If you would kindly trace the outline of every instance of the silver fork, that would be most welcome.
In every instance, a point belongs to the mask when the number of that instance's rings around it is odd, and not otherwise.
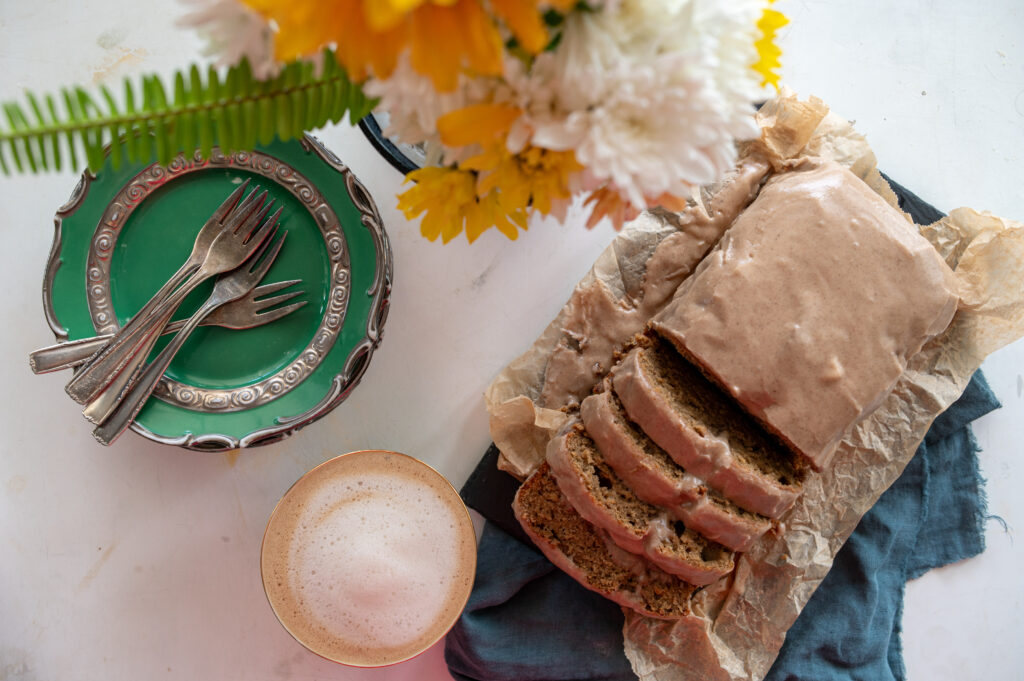
[[[268,298],[263,298],[293,285],[301,283],[300,279],[295,279],[257,287],[244,297],[218,308],[202,322],[200,326],[217,326],[237,330],[253,328],[280,319],[305,305],[306,300],[271,310],[269,308],[301,295],[304,291],[295,291]],[[98,336],[60,343],[36,350],[29,355],[29,364],[32,371],[37,374],[47,373],[77,366],[85,362],[105,346],[114,334],[107,334]],[[171,322],[163,331],[163,335],[176,332],[184,326],[185,320]]]
[[[288,233],[285,233],[271,245],[276,228],[273,233],[244,265],[218,279],[210,296],[147,368],[130,389],[116,405],[106,420],[94,430],[93,435],[102,444],[109,445],[123,433],[140,410],[153,391],[175,355],[190,335],[206,317],[216,309],[249,293],[261,280],[277,256]]]
[[[106,358],[107,364],[115,364],[114,373],[88,401],[83,413],[86,419],[97,424],[104,422],[113,409],[137,378],[154,345],[182,301],[198,284],[211,276],[234,269],[247,260],[265,241],[281,215],[281,209],[263,221],[274,202],[264,204],[266,191],[251,206],[238,208],[227,220],[227,229],[216,238],[210,249],[207,259],[197,272],[168,298],[148,325],[146,336],[130,347],[124,347]],[[69,384],[74,383],[81,374],[96,367],[95,360],[90,360]],[[121,359],[110,359],[119,352],[125,356]]]
[[[155,342],[160,330],[171,320],[169,315],[194,288],[210,277],[238,266],[259,245],[259,241],[251,231],[262,219],[269,207],[264,205],[267,195],[266,190],[258,196],[255,188],[244,201],[227,211],[221,211],[230,201],[226,201],[203,227],[197,240],[205,243],[208,231],[213,235],[199,265],[191,269],[182,283],[176,288],[166,286],[160,290],[165,294],[151,306],[147,304],[142,313],[137,314],[111,340],[106,347],[87,363],[66,386],[67,393],[81,404],[92,400],[119,375],[126,371],[130,374],[145,358]],[[141,358],[136,357],[145,348]]]

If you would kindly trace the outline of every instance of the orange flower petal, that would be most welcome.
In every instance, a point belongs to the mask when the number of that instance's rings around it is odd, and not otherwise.
[[[536,54],[543,50],[548,42],[548,33],[537,7],[535,1],[513,0],[491,0],[491,5],[494,12],[503,19],[505,23],[525,50],[532,54]]]
[[[520,116],[521,112],[518,108],[503,104],[479,104],[448,112],[437,120],[437,128],[443,143],[449,146],[465,146],[473,144],[486,145],[500,135],[507,132],[512,123]]]

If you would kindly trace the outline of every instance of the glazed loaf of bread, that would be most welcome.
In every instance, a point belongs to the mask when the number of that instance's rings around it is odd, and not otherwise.
[[[838,164],[814,159],[773,175],[647,329],[624,346],[609,374],[582,403],[576,419],[548,444],[546,463],[523,484],[515,503],[517,517],[547,556],[586,586],[640,612],[662,618],[684,617],[693,591],[730,575],[735,557],[782,523],[812,472],[827,467],[844,432],[878,405],[920,347],[948,326],[958,302],[957,280],[937,252],[906,218]],[[641,585],[656,585],[656,598]]]
[[[692,276],[681,284],[672,302],[652,321],[655,328],[764,425],[819,468],[827,466],[845,430],[877,406],[905,369],[908,360],[929,340],[947,328],[959,303],[957,279],[933,246],[921,236],[913,224],[846,169],[833,162],[806,160],[790,171],[773,176]]]

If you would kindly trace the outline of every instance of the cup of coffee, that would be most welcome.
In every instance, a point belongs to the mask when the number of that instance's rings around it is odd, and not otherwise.
[[[326,659],[356,667],[384,666],[410,659],[439,641],[457,620],[471,592],[476,566],[476,535],[467,509],[453,486],[433,468],[405,454],[371,449],[342,455],[313,468],[287,491],[271,515],[262,543],[261,568],[264,588],[273,611],[286,630],[305,647]]]

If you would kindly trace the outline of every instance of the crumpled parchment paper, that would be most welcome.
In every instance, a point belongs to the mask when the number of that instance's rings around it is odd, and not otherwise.
[[[737,560],[735,572],[695,594],[692,616],[678,621],[656,620],[625,609],[624,649],[638,676],[645,681],[755,681],[763,678],[777,655],[787,631],[830,568],[834,557],[866,512],[903,471],[934,418],[956,400],[985,356],[1024,335],[1024,225],[963,207],[921,230],[955,271],[961,283],[961,304],[949,328],[914,356],[894,389],[877,409],[853,427],[842,442],[830,469],[809,475],[802,495],[782,520],[781,532],[766,535]],[[762,138],[743,147],[738,172],[694,197],[694,204],[682,214],[646,213],[620,233],[575,290],[565,307],[535,343],[496,378],[486,393],[492,436],[502,454],[499,466],[523,479],[542,462],[547,442],[569,417],[566,413],[613,364],[617,348],[639,330],[669,299],[680,281],[690,274],[735,216],[721,213],[716,197],[741,195],[771,172],[783,172],[798,158],[823,155],[848,167],[894,207],[897,199],[876,168],[875,158],[863,137],[818,99],[803,101],[785,90],[758,113]],[[555,376],[582,376],[570,390],[544,391]]]

